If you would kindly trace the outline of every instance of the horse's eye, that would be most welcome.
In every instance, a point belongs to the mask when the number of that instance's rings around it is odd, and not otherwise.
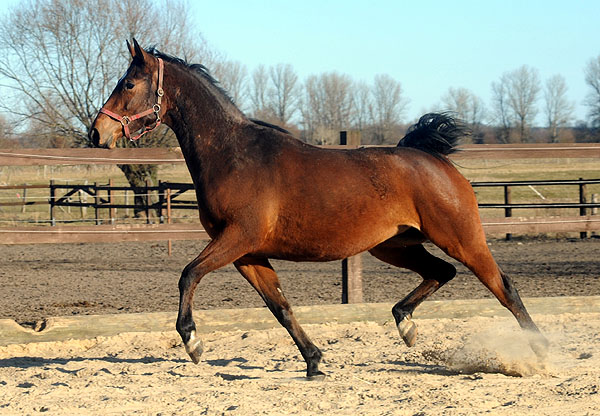
[[[132,82],[128,81],[125,83],[125,87],[128,89],[132,89],[134,88],[134,84]]]

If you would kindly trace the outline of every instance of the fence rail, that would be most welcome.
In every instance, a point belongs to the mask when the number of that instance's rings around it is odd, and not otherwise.
[[[600,179],[571,180],[487,182],[472,182],[474,189],[503,187],[504,191],[504,202],[493,203],[487,202],[478,203],[480,210],[495,209],[504,209],[504,218],[483,218],[484,228],[489,234],[507,233],[507,239],[514,233],[528,234],[575,231],[581,233],[581,237],[586,237],[589,231],[600,231],[599,226],[600,217],[596,218],[591,216],[600,206],[600,202],[596,194],[590,194],[587,190],[587,185],[600,185]],[[23,196],[20,201],[0,202],[0,207],[37,204],[47,204],[49,208],[49,220],[35,220],[36,223],[48,223],[54,227],[59,222],[79,222],[90,221],[95,222],[97,226],[109,224],[114,226],[117,222],[128,220],[117,218],[116,210],[134,210],[145,213],[147,224],[157,223],[167,225],[175,218],[173,210],[198,210],[195,199],[181,199],[186,192],[195,190],[192,183],[159,182],[156,186],[147,185],[142,187],[116,186],[110,184],[57,184],[51,181],[48,185],[22,185],[0,186],[0,191],[5,190],[48,189],[49,195],[46,200],[27,201]],[[577,187],[578,201],[544,202],[513,202],[511,189],[525,186],[532,187],[547,186],[566,186]],[[517,209],[579,209],[579,216],[522,218],[513,218],[513,211]],[[50,242],[47,238],[40,238],[41,233],[25,231],[25,227],[17,227],[24,231],[24,236],[16,237],[15,228],[0,228],[0,244],[17,244],[27,242]],[[57,207],[75,207],[81,210],[90,208],[94,210],[93,218],[59,220],[56,216]],[[143,197],[138,200],[126,203],[118,202],[115,197],[116,192],[122,192]],[[140,239],[171,239],[167,233],[154,233]],[[46,230],[43,232],[64,236],[66,232],[64,227],[55,231]],[[82,229],[83,234],[93,241],[95,233]],[[121,224],[121,228],[114,228],[114,233],[122,229],[124,233],[128,233],[127,224]],[[197,226],[193,224],[179,224],[193,230],[197,230]],[[79,194],[79,202],[73,199],[75,194]],[[198,236],[189,234],[190,239]],[[132,225],[132,230],[136,229],[137,225]],[[180,234],[175,239],[182,239]],[[60,240],[51,238],[52,242]]]
[[[183,163],[184,159],[180,148],[143,148],[113,149],[69,148],[67,149],[0,149],[0,166],[19,166],[97,164],[168,164]],[[541,158],[600,158],[600,143],[570,143],[552,144],[534,143],[532,144],[473,144],[460,146],[461,151],[450,156],[453,160],[476,159],[518,159]],[[359,147],[350,145],[328,145],[319,147],[345,149]]]

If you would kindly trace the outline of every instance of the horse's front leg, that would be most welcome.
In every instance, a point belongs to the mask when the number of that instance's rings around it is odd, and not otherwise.
[[[300,351],[307,365],[307,377],[310,379],[319,379],[325,375],[318,368],[322,355],[321,351],[312,342],[297,321],[285,296],[282,291],[278,277],[268,260],[263,258],[255,258],[243,257],[233,263],[238,270],[257,291],[273,314],[281,324],[290,334]]]
[[[211,241],[197,257],[185,267],[179,281],[180,302],[176,328],[182,339],[187,352],[194,363],[198,363],[203,350],[202,341],[196,333],[196,327],[192,315],[192,307],[194,291],[203,276],[210,272],[233,262],[248,252],[249,248],[242,240],[240,232],[232,228],[227,228],[221,234]]]

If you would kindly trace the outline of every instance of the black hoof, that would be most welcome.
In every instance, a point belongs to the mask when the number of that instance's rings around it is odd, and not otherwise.
[[[311,374],[307,374],[307,380],[310,381],[317,381],[322,380],[325,378],[326,374],[320,371],[317,371]]]

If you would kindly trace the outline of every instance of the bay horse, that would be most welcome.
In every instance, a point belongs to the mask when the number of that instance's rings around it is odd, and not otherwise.
[[[511,279],[501,271],[488,249],[472,187],[447,158],[467,130],[447,114],[425,114],[393,148],[321,149],[302,142],[281,128],[248,118],[240,111],[202,65],[193,65],[153,49],[143,50],[135,39],[127,43],[132,59],[130,66],[98,114],[89,132],[90,141],[97,147],[113,148],[122,136],[135,140],[164,121],[176,134],[195,187],[200,220],[212,240],[184,269],[178,283],[180,296],[176,327],[193,362],[198,363],[203,350],[192,315],[192,301],[195,289],[205,274],[231,263],[257,291],[273,314],[294,340],[307,365],[307,377],[323,376],[319,366],[322,354],[297,322],[269,259],[318,262],[339,260],[367,251],[382,261],[418,273],[424,280],[391,310],[405,345],[414,346],[417,328],[411,317],[417,306],[456,275],[453,265],[429,253],[422,244],[428,240],[471,270],[477,277],[514,316],[522,328],[535,332],[529,343],[538,356],[544,356],[548,344],[526,310]]]

